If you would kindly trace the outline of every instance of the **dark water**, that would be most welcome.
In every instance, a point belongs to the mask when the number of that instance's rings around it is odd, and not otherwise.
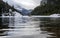
[[[0,24],[0,36],[1,38],[60,38],[60,18],[50,17],[48,19],[47,17],[44,17],[44,18],[43,17],[34,17],[32,18],[32,17],[2,17],[2,20],[0,20],[0,22],[3,22]],[[0,18],[1,19],[1,18]]]

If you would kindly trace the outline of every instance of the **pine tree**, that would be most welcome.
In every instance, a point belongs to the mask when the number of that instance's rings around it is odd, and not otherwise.
[[[53,0],[53,3],[55,4],[51,4],[52,0],[49,0],[47,4],[43,5],[40,5],[34,9],[31,13],[31,15],[47,15],[56,14],[60,14],[60,0],[56,1]],[[50,2],[49,3],[49,1],[50,1]]]

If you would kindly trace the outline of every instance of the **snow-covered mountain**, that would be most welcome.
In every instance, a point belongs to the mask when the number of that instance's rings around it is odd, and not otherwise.
[[[41,3],[37,0],[25,0],[27,1],[23,0],[3,0],[4,2],[8,2],[9,5],[12,6],[14,5],[14,8],[21,12],[22,12],[23,15],[28,15],[33,9],[34,8],[40,4],[37,3]],[[36,3],[36,1],[37,1],[37,2]]]
[[[21,12],[22,12],[23,15],[28,15],[32,10],[33,9],[29,9],[29,10],[22,7],[18,5],[14,8],[16,9]]]
[[[6,2],[11,6],[15,5],[14,6],[14,8],[21,12],[22,12],[23,15],[27,15],[33,10],[29,9],[30,10],[23,8],[25,7],[21,7],[24,5],[21,4],[19,5],[11,0],[4,0],[2,1]],[[20,5],[21,5],[21,6],[20,7]]]

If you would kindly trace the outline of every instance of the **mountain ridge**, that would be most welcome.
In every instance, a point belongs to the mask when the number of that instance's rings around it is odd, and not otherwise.
[[[14,8],[20,12],[21,12],[22,15],[29,15],[29,13],[33,10],[31,9],[29,10],[24,8],[24,7],[19,6],[19,5],[12,1],[7,1],[10,6],[14,6]],[[8,2],[13,2],[11,4]],[[5,0],[2,1],[7,2]],[[21,4],[20,4],[20,5],[24,6]]]

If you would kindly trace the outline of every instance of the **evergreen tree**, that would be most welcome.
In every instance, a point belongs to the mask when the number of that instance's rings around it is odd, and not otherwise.
[[[58,1],[54,1],[53,0],[54,4],[51,4],[51,2],[43,5],[41,5],[35,8],[31,13],[31,15],[47,15],[56,14],[60,14],[60,4],[59,6],[60,2],[59,0]],[[50,0],[50,1],[51,1],[52,0]]]

